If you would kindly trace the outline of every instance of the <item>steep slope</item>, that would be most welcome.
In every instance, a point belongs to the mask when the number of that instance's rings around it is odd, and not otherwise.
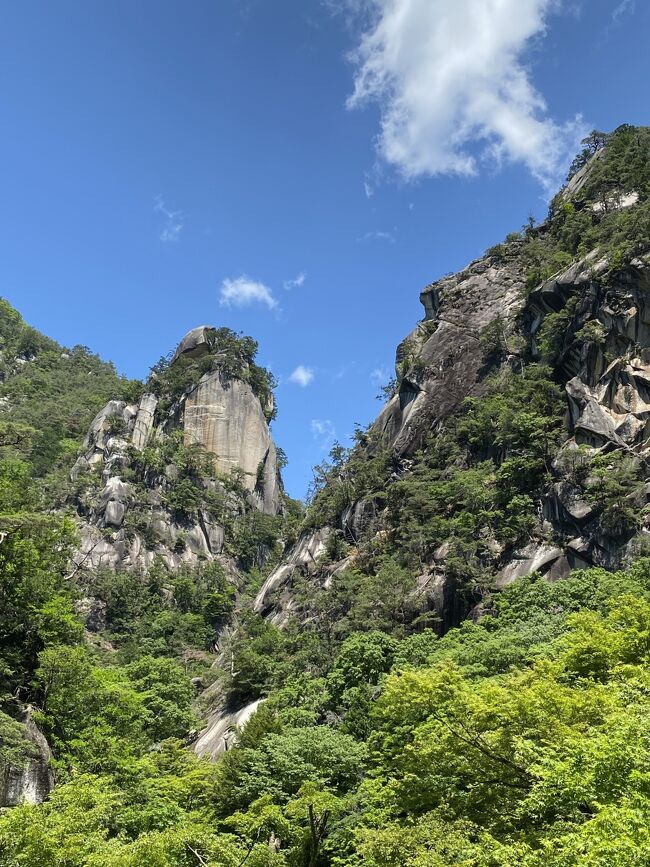
[[[40,802],[50,793],[54,780],[49,746],[32,715],[32,709],[19,701],[33,668],[39,610],[67,561],[69,536],[60,518],[45,514],[66,494],[70,466],[93,416],[111,395],[124,396],[137,392],[139,385],[118,375],[113,365],[102,360],[83,346],[66,348],[32,328],[6,300],[0,298],[0,548],[0,699],[0,807]],[[51,554],[45,552],[58,546],[60,552]]]
[[[558,579],[574,568],[595,565],[618,568],[646,549],[650,536],[646,528],[650,337],[647,300],[650,284],[650,206],[648,202],[650,130],[624,126],[610,136],[593,136],[574,164],[574,176],[552,203],[547,221],[516,232],[459,273],[428,285],[421,294],[425,318],[397,349],[394,391],[377,420],[346,455],[337,450],[330,465],[321,469],[307,519],[308,529],[297,550],[309,550],[319,534],[330,533],[330,565],[319,570],[290,554],[257,595],[256,610],[281,622],[301,608],[290,587],[298,574],[327,591],[333,573],[354,565],[373,576],[387,556],[418,575],[412,594],[412,619],[429,610],[445,632],[492,591],[536,570]],[[310,605],[303,600],[303,616],[309,617]]]
[[[0,711],[0,806],[44,800],[53,785],[50,748],[39,727],[57,744],[65,727],[65,710],[55,710],[48,724],[42,720],[48,699],[31,691],[49,649],[57,656],[60,642],[76,644],[85,634],[85,643],[104,659],[141,657],[144,647],[152,653],[150,661],[183,657],[186,672],[205,673],[235,605],[237,590],[246,592],[247,573],[277,554],[290,520],[282,515],[291,504],[282,491],[278,455],[267,425],[275,414],[271,375],[255,364],[256,342],[227,330],[201,326],[185,336],[176,350],[156,363],[146,385],[121,379],[112,368],[81,347],[68,351],[29,328],[7,304],[0,319],[2,334],[3,405],[0,426],[0,600],[3,612],[0,634],[0,697],[8,715]],[[188,715],[193,688],[181,678]],[[33,696],[39,707],[33,715],[27,701]],[[68,658],[54,665],[61,672],[71,663]],[[81,423],[90,428],[82,444]],[[74,415],[80,400],[84,411]]]
[[[28,425],[33,431],[32,462],[38,475],[67,473],[71,457],[76,453],[94,415],[110,397],[125,398],[137,392],[140,385],[118,375],[113,365],[103,361],[84,346],[65,348],[26,324],[18,312],[4,299],[0,299],[0,420],[7,423]],[[53,480],[59,487],[63,479],[58,478]]]

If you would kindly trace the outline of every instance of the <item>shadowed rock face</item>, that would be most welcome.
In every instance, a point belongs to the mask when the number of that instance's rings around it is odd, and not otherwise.
[[[24,731],[27,748],[27,754],[23,763],[15,765],[4,765],[0,761],[0,807],[13,807],[22,803],[37,804],[43,802],[54,787],[54,775],[49,765],[52,755],[48,744],[44,736],[33,721],[28,710],[25,716]]]
[[[425,319],[399,346],[396,355],[396,367],[399,383],[398,390],[378,417],[375,427],[398,455],[409,455],[421,445],[423,435],[440,421],[458,409],[465,397],[480,393],[485,356],[480,344],[481,331],[498,317],[507,323],[513,321],[523,307],[524,270],[519,259],[512,255],[505,263],[489,256],[473,263],[457,274],[427,286],[419,296],[425,311]]]
[[[187,355],[195,358],[209,350],[209,336],[210,326],[204,325],[190,330],[182,339],[177,348],[172,358],[172,364],[182,355]]]

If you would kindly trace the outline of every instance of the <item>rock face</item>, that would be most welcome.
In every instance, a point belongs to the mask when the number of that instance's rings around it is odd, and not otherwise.
[[[237,739],[237,730],[244,726],[262,703],[263,699],[259,699],[237,710],[217,709],[209,718],[206,726],[202,731],[193,746],[196,754],[200,757],[215,759],[235,744]]]
[[[33,721],[28,711],[23,724],[26,744],[26,756],[21,764],[3,764],[0,759],[0,807],[12,807],[23,803],[38,804],[45,800],[54,786],[54,775],[49,765],[52,755],[46,739]]]
[[[580,332],[589,323],[594,339],[573,338],[565,343],[557,368],[565,380],[570,417],[569,422],[576,443],[602,449],[605,445],[641,447],[648,438],[650,411],[650,256],[635,259],[627,268],[617,274],[614,282],[604,284],[598,279],[608,263],[592,256],[549,281],[531,294],[528,311],[532,318],[531,329],[534,339],[546,315],[563,309],[569,296],[579,293],[580,301],[574,313],[573,333]]]
[[[243,485],[255,496],[259,508],[267,514],[276,514],[279,508],[279,489],[276,452],[260,402],[247,383],[237,379],[224,386],[220,373],[216,371],[205,375],[194,389],[187,394],[184,404],[183,419],[184,436],[186,444],[201,443],[209,453],[214,454],[217,471],[226,474],[240,468],[243,474]]]
[[[215,330],[203,325],[189,332],[181,341],[170,363],[171,370],[191,359],[207,360],[207,369],[172,402],[147,391],[135,404],[111,399],[93,421],[71,476],[81,486],[85,478],[101,479],[100,487],[88,490],[77,504],[82,520],[80,529],[82,542],[75,566],[120,568],[149,567],[158,556],[173,570],[183,564],[222,556],[224,541],[224,521],[202,502],[189,516],[171,508],[168,501],[179,471],[173,463],[155,472],[148,470],[135,484],[133,477],[139,453],[164,448],[176,434],[187,447],[199,445],[213,458],[214,474],[200,479],[200,486],[219,500],[232,518],[251,507],[273,516],[282,511],[281,488],[276,449],[267,424],[265,409],[249,383],[239,376],[224,372],[225,354],[214,350],[209,337]],[[239,496],[227,480],[236,477]],[[232,563],[223,562],[232,571]]]
[[[522,290],[525,283],[525,272],[518,257],[511,254],[505,262],[492,255],[474,262],[458,274],[427,286],[420,295],[426,318],[399,346],[396,355],[396,369],[399,385],[396,393],[383,410],[375,423],[375,427],[399,455],[408,455],[421,445],[423,433],[457,409],[467,395],[480,393],[485,357],[480,341],[482,330],[499,317],[507,324],[513,321],[524,305]]]
[[[562,464],[619,450],[645,461],[650,442],[650,254],[634,259],[630,265],[614,273],[607,259],[596,251],[542,284],[526,298],[521,292],[523,276],[514,262],[496,269],[489,256],[457,275],[427,287],[421,296],[427,318],[405,342],[410,343],[409,367],[403,364],[404,344],[397,351],[397,368],[401,376],[399,389],[375,424],[399,456],[407,455],[422,442],[423,436],[456,410],[465,396],[481,394],[486,358],[478,337],[487,324],[499,317],[506,333],[523,321],[535,356],[540,329],[548,316],[568,309],[564,341],[554,367],[566,390],[568,437],[555,464],[555,479],[541,505],[537,537],[524,548],[507,552],[495,586],[502,587],[531,572],[540,572],[553,581],[573,569],[596,565],[611,568],[624,567],[650,534],[643,526],[634,539],[605,532],[582,484],[570,481]],[[434,600],[434,609],[446,621],[448,605]],[[634,508],[643,510],[647,496],[635,493]],[[427,323],[434,331],[427,337]]]
[[[507,368],[524,376],[526,363],[542,360],[552,365],[554,377],[566,394],[565,442],[551,468],[548,488],[535,504],[529,542],[509,549],[492,540],[490,567],[497,590],[534,571],[556,581],[572,569],[599,566],[611,569],[623,567],[650,544],[650,485],[646,482],[650,455],[650,253],[642,252],[624,266],[616,266],[606,252],[597,248],[530,291],[526,244],[537,250],[552,227],[549,222],[498,246],[457,274],[427,285],[420,295],[425,317],[398,347],[396,354],[396,390],[371,428],[376,440],[390,449],[395,479],[408,475],[416,453],[429,434],[439,432],[468,396],[479,397],[486,390],[488,374]],[[310,564],[309,551],[322,538],[313,533],[303,539],[267,580],[256,600],[256,609],[280,623],[295,604],[291,590],[295,575],[313,576],[314,593],[326,590],[323,570]],[[613,461],[625,456],[636,463],[636,481],[610,521],[596,505],[595,481],[580,474],[580,466],[611,456]],[[603,148],[571,179],[557,200],[566,213],[586,212],[594,215],[639,206],[638,193],[607,188],[596,202],[585,199],[592,171],[600,166],[605,152]],[[454,581],[447,575],[448,546],[441,545],[427,571],[418,580],[418,592],[439,619],[442,631],[456,624],[469,612],[459,607]],[[335,528],[318,532],[339,532],[349,545],[371,545],[382,531],[382,502],[371,497],[353,502],[339,515]],[[556,326],[560,344],[550,361],[540,350],[551,325]],[[499,351],[490,348],[489,334],[499,330]],[[640,250],[650,248],[650,239],[640,239]]]
[[[292,609],[293,603],[291,592],[292,581],[298,576],[308,577],[320,571],[319,559],[324,553],[327,540],[333,532],[331,528],[326,527],[304,533],[262,585],[254,601],[254,611],[269,617],[275,624],[281,624]]]

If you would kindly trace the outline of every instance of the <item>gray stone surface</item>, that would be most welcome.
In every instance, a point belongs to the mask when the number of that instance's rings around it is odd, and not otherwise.
[[[45,800],[54,786],[54,774],[50,766],[52,755],[49,745],[43,734],[38,728],[31,717],[31,708],[27,708],[23,722],[24,732],[30,755],[19,765],[4,765],[0,762],[0,807],[12,807],[22,803],[37,804]]]
[[[408,455],[421,445],[423,433],[454,412],[468,395],[480,393],[485,358],[480,343],[481,331],[499,316],[507,324],[512,322],[523,306],[524,271],[518,258],[512,257],[503,262],[489,256],[474,262],[458,274],[443,279],[425,288],[420,297],[427,318],[398,347],[396,369],[400,383],[398,391],[381,412],[374,427],[399,455]]]
[[[254,610],[268,616],[272,616],[287,610],[290,605],[290,597],[285,594],[283,599],[281,591],[285,590],[290,583],[293,576],[297,573],[308,575],[316,571],[319,566],[319,559],[324,553],[327,540],[334,531],[329,526],[321,529],[305,532],[298,540],[294,546],[283,559],[279,566],[270,574],[260,589],[254,601]],[[273,597],[280,596],[278,600]]]
[[[152,431],[154,420],[154,415],[157,404],[157,399],[155,395],[151,394],[144,394],[139,403],[132,436],[132,442],[136,449],[140,449],[144,448],[148,441]]]
[[[244,727],[263,701],[261,698],[236,710],[225,710],[220,708],[210,715],[206,726],[201,732],[194,745],[194,751],[200,757],[208,757],[214,760],[237,742],[237,731]]]
[[[509,585],[519,578],[534,572],[545,572],[558,560],[562,557],[563,553],[561,549],[555,545],[531,543],[529,546],[513,553],[511,561],[501,570],[496,585],[500,589]]]
[[[562,198],[567,201],[574,199],[578,199],[583,188],[588,180],[593,168],[600,160],[606,151],[604,147],[596,151],[584,166],[577,172],[573,176],[566,184],[561,193]]]
[[[126,509],[126,507],[124,503],[118,501],[110,500],[106,505],[104,516],[104,522],[105,526],[121,527]]]
[[[249,505],[273,516],[281,510],[281,490],[276,451],[261,404],[248,383],[236,378],[223,378],[218,369],[206,373],[162,418],[157,418],[158,397],[146,392],[135,406],[121,401],[110,401],[93,420],[83,450],[72,471],[73,480],[90,471],[101,473],[103,488],[99,493],[88,493],[82,512],[81,527],[82,544],[75,560],[94,567],[149,567],[157,555],[171,568],[222,555],[224,544],[224,529],[207,510],[179,525],[165,504],[168,490],[178,478],[178,468],[170,464],[157,480],[149,481],[144,502],[142,490],[122,479],[130,471],[131,447],[140,450],[152,442],[161,442],[180,428],[186,445],[200,444],[214,456],[216,475],[239,474]],[[183,355],[194,357],[209,350],[210,327],[201,325],[184,336],[171,363]],[[232,518],[241,513],[248,504],[225,490],[223,481],[208,478],[203,481],[207,489],[222,493]],[[139,525],[144,521],[156,536],[156,545],[145,545],[142,529],[134,530],[129,516],[130,510],[137,510]],[[115,532],[99,534],[93,528]]]
[[[262,511],[272,514],[277,513],[279,497],[276,451],[259,401],[248,384],[236,378],[224,383],[219,372],[215,371],[203,376],[196,388],[187,395],[184,404],[183,426],[186,444],[201,443],[215,458],[217,471],[226,475],[239,468],[243,474],[243,484],[251,492],[259,491],[259,503]],[[262,485],[259,484],[260,465]]]
[[[212,327],[205,325],[190,330],[181,340],[172,358],[172,364],[182,355],[186,354],[192,357],[197,357],[209,350],[209,333]]]

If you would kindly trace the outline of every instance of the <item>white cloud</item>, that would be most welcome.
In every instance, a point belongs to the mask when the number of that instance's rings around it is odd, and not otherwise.
[[[297,384],[304,388],[314,380],[314,373],[312,369],[302,365],[298,365],[294,370],[289,377],[289,381]]]
[[[305,272],[300,272],[296,277],[290,280],[285,280],[283,284],[284,289],[288,291],[295,288],[299,288],[303,286],[305,282],[307,276]]]
[[[636,4],[635,0],[621,0],[621,1],[612,12],[612,18],[614,23],[618,23],[623,16],[628,13],[634,13]]]
[[[366,197],[366,198],[370,199],[374,194],[374,189],[370,183],[366,180],[364,180],[364,190]]]
[[[244,307],[256,303],[264,304],[270,309],[276,308],[278,303],[269,287],[246,276],[242,276],[233,279],[229,278],[224,279],[220,289],[220,306]]]
[[[335,441],[336,435],[336,430],[331,420],[327,419],[323,420],[317,419],[311,419],[311,429],[314,439],[318,442],[321,449],[325,451],[329,450]]]
[[[425,0],[367,0],[370,11],[354,58],[356,65],[354,88],[347,105],[352,109],[374,100],[381,109],[381,127],[377,145],[381,158],[393,166],[407,179],[439,174],[476,175],[482,160],[522,162],[547,187],[556,184],[585,131],[581,118],[560,125],[548,116],[544,99],[531,82],[523,57],[533,38],[545,34],[548,14],[562,4],[559,0]]]
[[[162,195],[157,195],[154,199],[154,211],[163,215],[164,219],[164,223],[159,235],[159,239],[164,243],[174,243],[178,241],[185,224],[186,216],[181,210],[175,211],[171,210],[166,206]]]

